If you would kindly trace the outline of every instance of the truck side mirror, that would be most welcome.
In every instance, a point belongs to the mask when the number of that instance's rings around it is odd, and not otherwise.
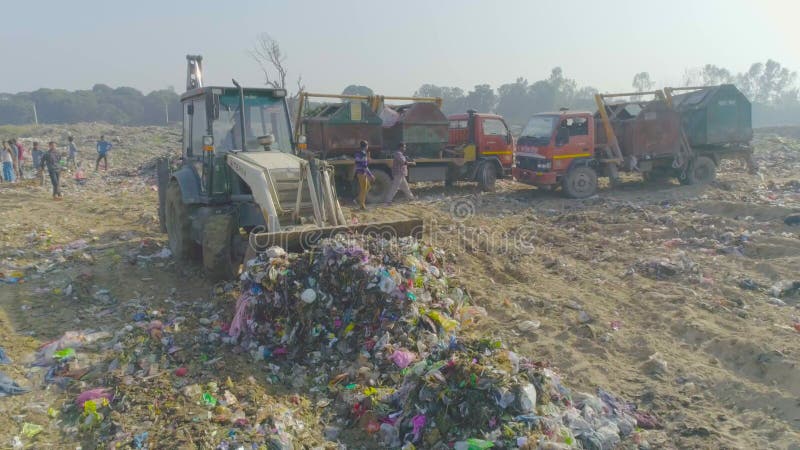
[[[561,127],[557,129],[555,143],[556,147],[565,146],[569,141],[569,130],[566,128],[561,128]]]

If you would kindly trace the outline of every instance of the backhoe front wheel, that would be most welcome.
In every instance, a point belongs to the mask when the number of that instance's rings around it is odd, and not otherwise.
[[[170,250],[171,250],[176,259],[190,259],[196,254],[196,246],[191,237],[191,223],[189,217],[189,210],[187,206],[183,201],[180,187],[176,180],[171,180],[168,185],[165,197],[165,205],[164,212]]]
[[[203,229],[202,244],[202,252],[203,266],[209,277],[216,281],[232,279],[237,276],[244,254],[242,250],[242,239],[234,216],[226,214],[220,214],[209,217]]]
[[[592,169],[585,166],[581,166],[569,170],[562,180],[562,188],[565,194],[571,198],[584,198],[589,197],[595,194],[597,190],[597,173]]]

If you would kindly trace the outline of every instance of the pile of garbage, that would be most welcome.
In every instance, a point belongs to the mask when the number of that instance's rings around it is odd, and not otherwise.
[[[571,393],[548,364],[520,355],[492,337],[473,338],[462,332],[486,315],[485,309],[475,305],[449,274],[444,253],[410,237],[394,241],[370,237],[337,237],[301,254],[288,254],[276,247],[249,262],[242,277],[234,316],[227,333],[257,360],[266,360],[272,383],[288,385],[308,393],[324,411],[325,437],[334,441],[344,433],[368,433],[372,438],[358,441],[378,442],[381,447],[481,449],[486,448],[564,448],[609,449],[627,438],[643,441],[642,429],[659,428],[658,419],[600,389],[597,395]]]

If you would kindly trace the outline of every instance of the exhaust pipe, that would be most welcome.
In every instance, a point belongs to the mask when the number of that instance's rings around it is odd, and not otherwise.
[[[187,63],[187,69],[186,90],[188,91],[203,87],[202,74],[202,55],[186,55]]]

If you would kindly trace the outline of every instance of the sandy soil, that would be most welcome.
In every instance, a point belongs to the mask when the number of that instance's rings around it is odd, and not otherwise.
[[[713,186],[685,187],[673,182],[646,184],[631,176],[622,185],[583,202],[502,180],[496,193],[479,193],[469,183],[454,187],[416,186],[417,201],[347,212],[361,222],[416,216],[426,220],[426,239],[447,250],[459,279],[490,313],[478,332],[500,337],[511,347],[549,361],[564,375],[566,385],[578,390],[608,389],[658,414],[666,429],[647,433],[652,448],[800,448],[800,378],[797,365],[800,354],[800,334],[793,326],[800,315],[800,293],[775,284],[800,280],[800,227],[784,225],[783,218],[800,208],[800,133],[794,129],[761,132],[755,142],[762,175],[747,176],[737,162],[725,162]],[[199,383],[230,378],[240,397],[251,396],[254,407],[266,407],[286,397],[299,406],[303,400],[264,382],[253,363],[223,348],[202,344],[190,333],[205,326],[199,319],[228,320],[232,306],[196,267],[177,264],[172,259],[144,258],[161,250],[166,237],[158,231],[152,159],[179,146],[176,130],[111,127],[92,124],[70,127],[90,157],[90,142],[101,133],[117,138],[109,173],[90,173],[89,185],[77,186],[67,178],[64,201],[52,201],[47,188],[32,180],[14,185],[0,185],[1,271],[7,276],[18,269],[26,274],[23,284],[0,284],[0,344],[15,362],[0,369],[33,391],[21,396],[0,398],[0,448],[9,447],[25,421],[45,426],[31,448],[94,448],[93,435],[81,431],[69,407],[78,391],[102,380],[125,385],[127,379],[92,370],[98,358],[89,344],[77,362],[91,371],[67,391],[42,382],[43,371],[29,366],[38,347],[70,330],[100,329],[115,332],[132,323],[133,313],[144,311],[187,318],[182,326],[193,351],[182,356]],[[173,430],[177,447],[208,448],[226,428],[187,423]],[[121,439],[160,423],[153,402],[138,401],[127,388],[131,427],[117,432]],[[185,387],[185,382],[140,383],[139,394],[157,399]],[[14,131],[22,137],[62,138],[67,131],[63,126]],[[171,405],[159,404],[172,414],[199,414],[192,404]],[[523,331],[517,326],[526,319],[542,322],[539,329]],[[64,413],[51,419],[48,408]]]

